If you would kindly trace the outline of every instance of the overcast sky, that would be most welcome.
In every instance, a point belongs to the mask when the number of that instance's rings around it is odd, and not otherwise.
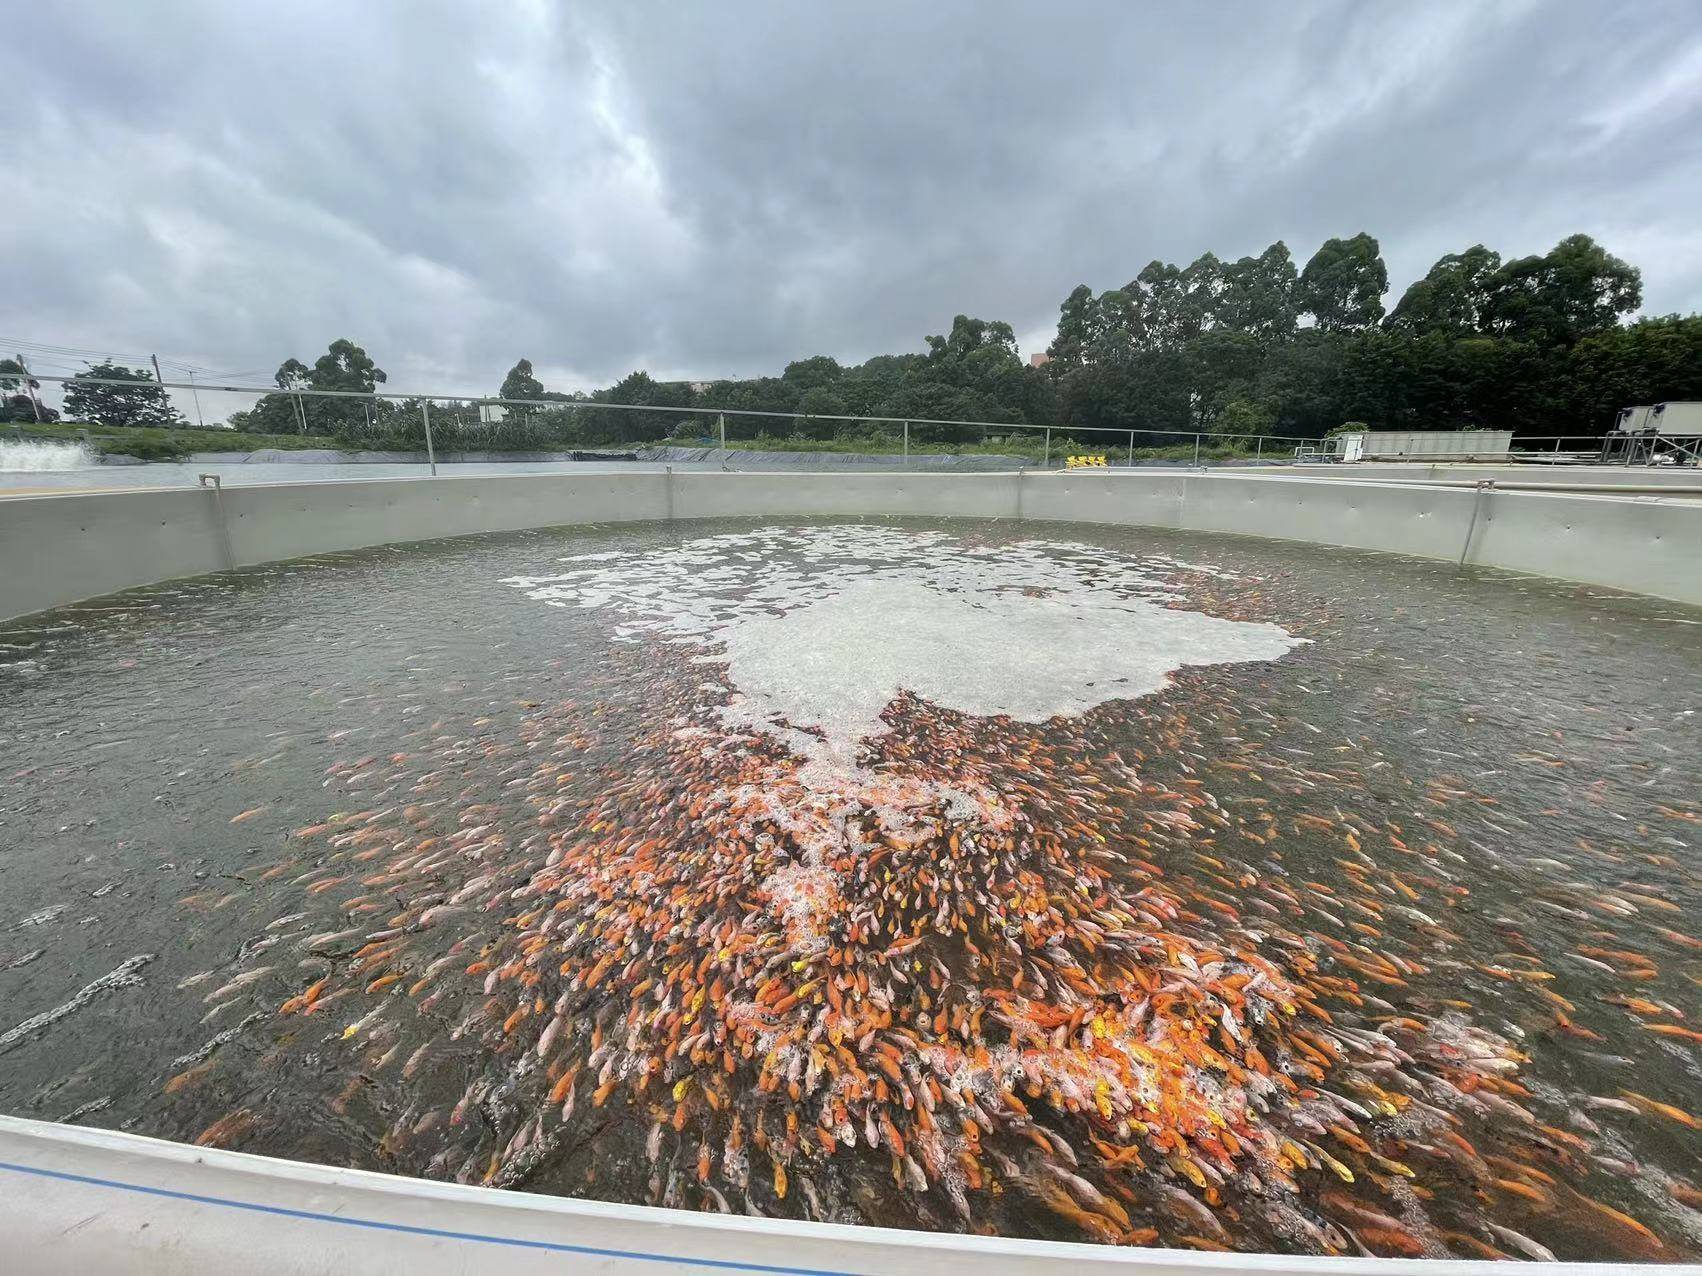
[[[0,310],[0,336],[133,357],[147,353],[264,379],[289,355],[310,360],[338,335],[360,341],[399,388],[491,393],[516,357],[529,356],[552,389],[591,388],[641,367],[668,378],[756,375],[817,352],[848,361],[920,346],[959,312],[1011,321],[1027,354],[1049,341],[1060,301],[1076,283],[1117,287],[1155,256],[1185,264],[1207,248],[1233,258],[1283,238],[1302,264],[1324,237],[1366,230],[1381,239],[1395,297],[1439,255],[1482,241],[1509,256],[1540,251],[1581,230],[1643,269],[1647,313],[1702,308],[1702,8],[1693,0],[1630,3],[1268,4],[715,3],[435,3],[137,4],[10,5]]]

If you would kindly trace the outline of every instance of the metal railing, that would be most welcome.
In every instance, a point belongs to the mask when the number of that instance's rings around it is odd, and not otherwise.
[[[1114,426],[1050,425],[1020,422],[841,414],[820,414],[699,404],[687,406],[612,403],[591,399],[525,399],[429,392],[341,390],[35,374],[32,380],[70,386],[149,387],[203,393],[286,398],[295,404],[294,420],[308,424],[302,401],[316,399],[419,403],[429,465],[436,474],[435,441],[430,417],[432,404],[531,409],[553,412],[634,412],[676,416],[685,420],[715,418],[717,449],[730,451],[726,430],[727,417],[806,423],[827,423],[897,428],[890,431],[903,459],[910,458],[913,426],[981,430],[983,444],[988,434],[1007,436],[1016,431],[1040,432],[1043,438],[1041,468],[1051,468],[1054,435],[1072,441],[1083,435],[1108,436],[1122,444],[1125,465],[1134,465],[1140,440],[1165,440],[1164,449],[1192,449],[1191,463],[1198,467],[1208,459],[1209,440],[1226,440],[1245,453],[1250,448],[1252,460],[1338,461],[1327,439],[1240,431],[1147,429]],[[1609,432],[1572,435],[1516,435],[1506,457],[1512,461],[1553,459],[1648,466],[1677,464],[1702,466],[1702,437],[1613,433]],[[1399,459],[1416,461],[1461,459],[1451,453],[1432,456],[1412,454]],[[626,442],[654,445],[678,440],[671,436]],[[311,437],[311,430],[301,429],[296,437]],[[937,451],[938,442],[929,442],[926,450]]]
[[[727,417],[806,423],[831,423],[890,428],[902,458],[911,455],[913,426],[980,430],[984,438],[1023,430],[1042,434],[1042,468],[1051,468],[1054,436],[1071,441],[1082,435],[1110,436],[1124,447],[1126,464],[1134,464],[1139,439],[1166,440],[1165,447],[1192,449],[1192,464],[1203,464],[1213,440],[1226,440],[1243,451],[1250,449],[1255,460],[1288,458],[1299,447],[1320,445],[1321,439],[1240,431],[1196,430],[1160,430],[1110,426],[1050,425],[1020,422],[840,414],[823,414],[706,405],[684,406],[612,403],[588,399],[526,399],[420,392],[343,390],[233,385],[75,376],[38,375],[34,379],[67,387],[77,385],[175,390],[292,399],[297,422],[307,425],[303,400],[318,399],[419,403],[431,472],[436,473],[435,443],[431,421],[431,404],[469,405],[477,410],[491,407],[533,409],[551,412],[633,412],[672,415],[686,420],[715,418],[718,449],[728,451]],[[657,444],[674,440],[677,435],[642,442]]]
[[[1702,437],[1680,435],[1609,432],[1588,435],[1515,436],[1509,455],[1516,459],[1542,460],[1554,458],[1593,461],[1597,463],[1642,466],[1675,464],[1682,465],[1702,465]]]

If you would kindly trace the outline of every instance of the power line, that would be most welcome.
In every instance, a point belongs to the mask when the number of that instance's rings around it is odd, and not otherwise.
[[[0,336],[0,344],[25,351],[47,355],[68,356],[87,359],[123,359],[127,362],[146,362],[149,356],[137,354],[116,352],[112,348],[98,349],[71,347]]]
[[[36,352],[24,350],[14,352],[29,355],[29,362],[33,371],[56,370],[62,369],[74,374],[82,370],[66,359],[40,355]]]
[[[71,361],[94,362],[120,362],[145,368],[156,356],[149,354],[116,351],[111,348],[86,348],[0,336],[0,346],[32,356],[32,364],[53,365],[77,372]],[[216,369],[167,356],[158,356],[158,364],[201,376],[235,379],[264,376],[272,372],[270,367],[249,367],[234,370]]]

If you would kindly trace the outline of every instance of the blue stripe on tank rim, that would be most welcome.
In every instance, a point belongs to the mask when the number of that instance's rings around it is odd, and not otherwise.
[[[741,1262],[734,1260],[689,1257],[542,1240],[535,1240],[387,1222],[238,1200],[0,1161],[0,1170],[78,1184],[283,1217],[393,1233],[552,1252],[745,1272],[773,1273],[785,1276],[855,1276],[845,1271]]]

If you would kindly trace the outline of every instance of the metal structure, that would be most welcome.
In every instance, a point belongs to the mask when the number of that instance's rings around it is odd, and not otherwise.
[[[1623,408],[1616,422],[1615,430],[1602,440],[1601,458],[1603,462],[1630,465],[1702,465],[1702,402],[1671,401]]]
[[[1455,430],[1451,431],[1367,431],[1345,432],[1328,439],[1333,454],[1344,461],[1371,460],[1407,460],[1498,461],[1509,457],[1513,434],[1510,430]]]
[[[1686,436],[1665,434],[1655,430],[1629,434],[1610,434],[1603,440],[1599,459],[1601,463],[1633,466],[1702,465],[1702,433]]]

